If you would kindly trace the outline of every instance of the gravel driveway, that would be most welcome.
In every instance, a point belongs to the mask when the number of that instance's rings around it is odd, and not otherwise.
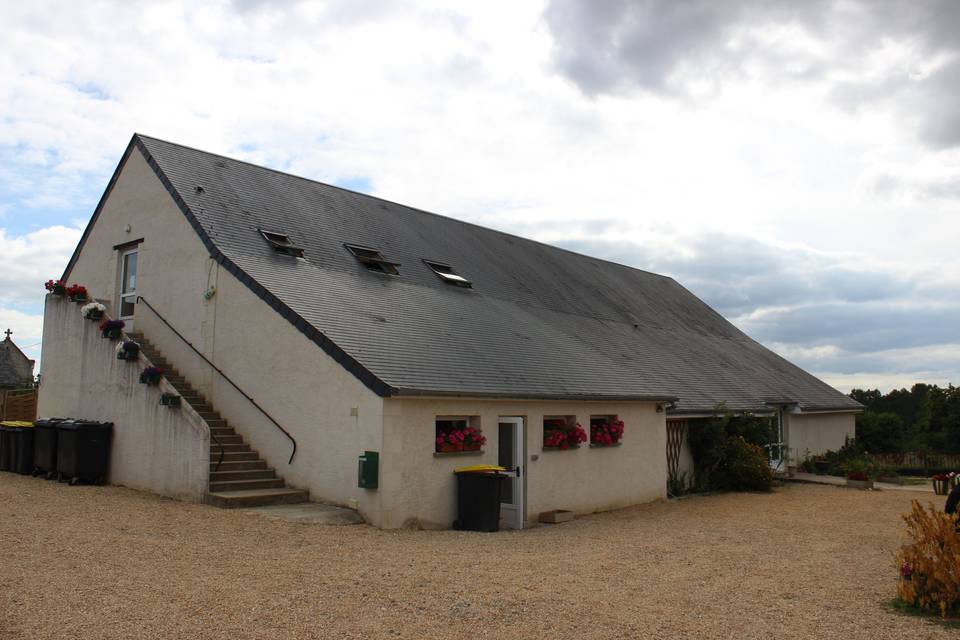
[[[916,494],[903,491],[863,492],[826,486],[788,485],[770,494],[726,494],[644,506],[581,518],[572,523],[497,534],[416,531],[384,532],[361,525],[333,527],[272,521],[259,516],[176,502],[117,487],[73,487],[0,472],[0,636],[6,640],[25,638],[603,638],[956,638],[958,632],[922,619],[892,613],[883,606],[895,596],[896,574],[892,558],[903,528],[900,517]]]

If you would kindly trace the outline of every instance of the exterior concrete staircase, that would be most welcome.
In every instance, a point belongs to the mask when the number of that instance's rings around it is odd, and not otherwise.
[[[206,504],[224,508],[235,508],[306,502],[309,498],[308,492],[287,487],[283,479],[276,474],[243,439],[186,380],[164,357],[162,353],[140,333],[127,333],[128,337],[141,345],[141,352],[153,365],[164,369],[164,378],[181,394],[181,402],[190,405],[209,426],[211,435],[210,448],[210,476],[208,492],[203,498]]]

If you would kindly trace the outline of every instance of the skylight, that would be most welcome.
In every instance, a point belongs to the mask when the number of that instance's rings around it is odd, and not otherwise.
[[[348,251],[370,271],[398,275],[400,263],[394,262],[387,260],[379,250],[359,245],[344,244]]]
[[[456,273],[452,267],[444,263],[426,260],[424,261],[438,277],[446,283],[467,288],[472,288],[472,282]]]
[[[303,257],[303,249],[294,245],[287,235],[278,232],[268,231],[260,228],[259,231],[264,238],[272,247],[277,252],[296,257]]]

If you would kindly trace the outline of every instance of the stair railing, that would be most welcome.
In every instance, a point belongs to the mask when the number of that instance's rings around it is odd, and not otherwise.
[[[297,442],[290,433],[286,430],[251,397],[244,392],[236,383],[219,368],[205,356],[164,318],[144,297],[138,295],[136,299],[137,304],[143,302],[156,316],[162,322],[185,344],[208,365],[215,371],[262,414],[280,431],[289,439],[292,445],[292,451],[287,464],[291,464],[296,453],[297,449]]]

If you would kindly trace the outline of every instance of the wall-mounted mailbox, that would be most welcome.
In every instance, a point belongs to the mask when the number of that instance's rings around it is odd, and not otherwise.
[[[379,456],[378,452],[370,451],[365,451],[364,454],[359,456],[358,475],[358,487],[368,489],[374,489],[378,488],[378,478]]]

